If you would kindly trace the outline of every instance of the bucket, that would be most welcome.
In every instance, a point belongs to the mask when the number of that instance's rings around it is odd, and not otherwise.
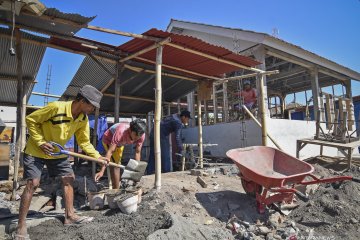
[[[138,203],[138,195],[130,194],[126,194],[124,195],[120,195],[113,200],[116,201],[116,202],[121,211],[126,214],[129,214],[137,211]]]
[[[142,199],[142,195],[143,191],[141,187],[139,187],[133,190],[125,190],[129,193],[130,193],[138,195],[138,204],[140,204]]]
[[[90,209],[94,210],[98,210],[103,208],[104,206],[104,201],[105,193],[103,192],[88,192],[87,197],[88,195],[88,200]]]
[[[121,190],[117,189],[110,189],[112,190],[108,190],[105,194],[109,208],[112,209],[117,209],[118,207],[117,203],[114,200],[115,198],[121,194]]]

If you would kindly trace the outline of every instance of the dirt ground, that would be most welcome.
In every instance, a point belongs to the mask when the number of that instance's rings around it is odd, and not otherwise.
[[[162,174],[162,183],[161,190],[154,190],[154,176],[144,176],[140,183],[143,189],[142,201],[137,212],[127,216],[121,212],[107,209],[100,211],[79,210],[82,214],[95,216],[95,220],[91,223],[81,226],[64,227],[61,218],[47,221],[29,229],[31,239],[92,239],[117,238],[162,240],[169,239],[262,239],[270,240],[275,239],[358,239],[360,232],[360,206],[360,184],[348,181],[341,184],[322,184],[315,190],[314,185],[311,185],[314,192],[309,195],[310,200],[306,202],[297,199],[298,207],[291,211],[288,215],[279,213],[276,208],[269,207],[264,214],[259,214],[257,211],[255,198],[244,193],[236,167],[230,164],[210,168],[204,171],[208,176],[201,176],[207,182],[207,188],[201,187],[197,180],[197,176],[191,175],[189,171]],[[322,167],[314,162],[317,176],[322,177],[339,176],[336,171]],[[353,167],[351,171],[345,174],[360,177],[360,171],[359,167]]]

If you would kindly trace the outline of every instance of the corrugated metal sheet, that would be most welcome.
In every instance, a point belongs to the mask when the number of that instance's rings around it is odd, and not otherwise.
[[[54,8],[48,8],[44,13],[45,16],[52,18],[56,18],[74,23],[72,24],[65,24],[65,22],[56,22],[46,18],[42,18],[36,15],[25,14],[21,13],[20,15],[15,18],[17,24],[33,29],[35,31],[47,34],[51,33],[55,34],[71,36],[75,34],[85,25],[96,17],[85,17],[78,14],[70,14],[64,13]],[[0,10],[0,19],[8,23],[12,23],[12,15],[11,11]],[[77,27],[76,24],[80,24]]]
[[[113,78],[90,57],[86,57],[83,61],[80,67],[61,98],[62,100],[71,99],[75,97],[81,87],[87,84],[91,85],[100,90]],[[137,76],[122,86],[122,95],[129,95],[142,98],[155,99],[154,91],[155,85],[154,74],[144,73],[139,74],[126,68],[121,74],[120,79],[125,80],[130,78],[137,74]],[[163,76],[162,80],[163,84],[163,101],[172,101],[195,89],[197,83],[164,76]],[[120,102],[120,112],[129,112],[146,113],[154,109],[154,103],[149,102],[121,99]],[[101,111],[113,112],[114,102],[114,98],[110,97],[104,96],[101,103]],[[115,64],[99,58],[98,60],[113,73],[115,73]],[[132,65],[140,68],[153,69],[151,66],[140,63],[133,63]],[[105,93],[114,94],[115,87],[113,83]],[[137,90],[135,89],[145,81],[149,81]],[[175,82],[177,87],[171,87]]]
[[[203,74],[219,77],[223,74],[239,70],[239,67],[212,60],[202,56],[197,55],[166,45],[163,51],[163,63],[168,65]],[[215,57],[227,60],[249,67],[253,67],[261,63],[250,58],[236,54],[222,47],[212,45],[196,38],[162,31],[156,29],[152,29],[142,34],[144,35],[161,38],[171,37],[171,43],[172,43],[194,50],[211,55]],[[134,53],[154,44],[152,41],[140,39],[134,39],[118,47],[121,51],[129,53]],[[156,57],[156,49],[143,54],[139,56],[155,62]]]
[[[239,68],[190,53],[171,47],[165,45],[163,53],[163,63],[172,66],[199,73],[220,77],[222,74],[238,70]],[[171,37],[172,43],[189,48],[240,64],[251,67],[260,63],[250,58],[234,54],[224,48],[208,44],[196,38],[173,34],[153,29],[145,33],[145,35],[161,38]],[[92,85],[100,90],[109,83],[113,77],[102,68],[90,57],[86,57],[66,90],[62,96],[62,99],[67,99],[75,97],[81,87],[87,84]],[[134,79],[125,83],[122,87],[122,95],[150,99],[155,99],[155,80],[153,73],[143,73],[139,74],[129,69],[125,69],[120,76],[121,82],[136,75]],[[192,91],[196,88],[196,82],[181,79],[167,76],[162,76],[163,102],[168,102],[173,101],[186,94]],[[136,100],[120,99],[120,112],[146,113],[154,109],[155,103]],[[139,39],[134,39],[118,47],[118,49],[125,53],[132,54],[153,44],[155,42]],[[113,112],[114,102],[114,97],[104,96],[101,103],[101,111]],[[140,61],[131,61],[131,65],[144,69],[154,70],[154,66]],[[98,60],[113,73],[115,73],[115,63],[99,58]],[[155,61],[155,49],[140,56],[144,58]],[[114,82],[105,93],[114,94]],[[107,58],[114,58],[116,57],[105,53]],[[166,70],[169,74],[175,71]],[[100,52],[93,52],[99,56]],[[100,54],[104,57],[104,52]]]
[[[96,16],[90,17],[86,17],[76,13],[64,13],[55,8],[47,8],[45,12],[44,11],[44,15],[51,17],[59,18],[62,19],[74,22],[75,23],[77,23],[81,25],[86,24],[93,20]]]
[[[9,29],[0,28],[0,96],[0,102],[5,103],[12,104],[16,104],[16,97],[17,81],[13,81],[17,78],[17,63],[16,56],[12,56],[9,54],[10,42],[10,33]],[[24,41],[22,43],[23,65],[23,77],[25,81],[31,81],[35,80],[37,74],[43,57],[46,49],[46,47],[36,44]],[[47,39],[32,35],[28,33],[22,32],[22,38],[24,39],[35,40],[39,42],[46,42]],[[27,93],[31,93],[34,84],[27,84],[25,90]],[[11,79],[13,80],[6,80]]]

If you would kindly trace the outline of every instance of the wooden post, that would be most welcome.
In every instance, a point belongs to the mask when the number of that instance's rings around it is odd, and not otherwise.
[[[213,108],[214,120],[214,124],[218,123],[217,122],[218,113],[217,110],[217,105],[216,90],[216,86],[217,85],[213,84]]]
[[[160,128],[161,114],[162,92],[162,81],[161,77],[162,67],[162,54],[163,48],[164,47],[160,46],[157,48],[156,57],[156,71],[155,94],[155,117],[154,136],[154,140],[155,144],[154,148],[155,158],[155,188],[159,190],[161,189],[161,157],[160,134]]]
[[[23,81],[23,90],[22,107],[22,111],[21,116],[22,114],[21,121],[21,146],[20,148],[21,150],[19,162],[20,162],[20,166],[23,166],[23,157],[24,153],[23,151],[26,144],[26,117],[27,99],[27,95],[25,91],[26,87],[26,85]]]
[[[152,127],[152,117],[153,113],[151,112],[149,112],[146,117],[146,121],[147,127],[145,135],[146,149],[146,159],[148,159],[150,154],[150,135]]]
[[[96,148],[97,144],[97,134],[98,124],[99,112],[99,108],[96,108],[95,110],[94,123],[94,127],[92,143],[95,148]],[[94,179],[96,172],[96,162],[92,162],[92,176]]]
[[[354,114],[354,107],[352,95],[351,86],[351,79],[348,79],[345,84],[346,92],[346,97],[350,100],[346,102],[346,107],[348,115],[348,127],[349,131],[353,131],[354,127],[355,127]]]
[[[203,168],[203,144],[202,127],[202,120],[201,105],[201,101],[198,96],[197,104],[198,120],[198,136],[199,154],[199,158],[200,168]]]
[[[312,90],[313,100],[314,116],[316,121],[320,121],[320,119],[318,119],[318,116],[321,116],[316,113],[319,111],[320,111],[319,100],[319,89],[318,74],[318,70],[319,69],[315,68],[310,71],[311,75],[311,82]]]
[[[194,92],[192,92],[187,95],[187,109],[190,113],[192,118],[192,120],[190,120],[190,124],[188,124],[192,127],[196,126],[195,125],[194,112]]]
[[[333,96],[329,94],[325,94],[326,108],[326,113],[327,121],[326,125],[327,129],[329,129],[333,128],[334,118],[334,109]]]
[[[21,140],[22,132],[22,107],[24,95],[23,79],[22,64],[22,54],[21,37],[21,33],[19,29],[15,27],[15,32],[16,42],[15,46],[16,50],[17,69],[17,97],[16,102],[17,100],[16,123],[16,136],[15,151],[14,168],[13,185],[13,189],[11,197],[12,200],[16,200],[16,190],[18,186],[18,182],[19,166],[21,154],[21,148],[22,138]]]
[[[21,146],[22,138],[21,140],[22,132],[22,107],[24,94],[23,93],[23,87],[22,56],[21,33],[19,29],[15,27],[16,45],[17,70],[17,112],[16,117],[17,121],[16,128],[16,138],[15,151],[14,168],[13,185],[13,189],[11,199],[16,201],[16,192],[18,185],[18,178],[19,162],[21,154]]]
[[[119,62],[118,64],[117,62],[116,67],[116,71],[115,88],[115,94],[114,111],[114,123],[118,123],[119,122],[119,118],[120,100],[121,89],[120,86],[120,74],[122,70],[121,69],[122,67]]]
[[[173,158],[172,143],[172,137],[173,133],[170,133],[169,138],[170,155],[170,170],[172,173],[173,169]],[[171,114],[171,104],[167,104],[167,116],[170,116]]]
[[[224,82],[223,85],[223,119],[224,117],[223,121],[225,122],[228,122],[229,120],[228,103],[227,85],[227,82]]]
[[[207,100],[204,100],[204,109],[205,123],[207,126],[209,124],[208,109],[208,107]]]
[[[266,115],[266,104],[265,106],[266,101],[264,98],[264,75],[258,75],[260,87],[260,94],[261,102],[260,111],[262,130],[262,144],[263,146],[267,146],[267,134]]]
[[[177,112],[180,114],[181,111],[180,100],[179,98],[177,101]]]

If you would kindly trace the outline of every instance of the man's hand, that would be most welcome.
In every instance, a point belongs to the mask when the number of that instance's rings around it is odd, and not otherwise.
[[[103,165],[108,166],[110,162],[110,159],[105,157],[99,157],[98,160],[103,161]]]
[[[99,171],[101,172],[96,173],[94,178],[95,182],[98,182],[103,175],[104,173],[104,171]]]
[[[47,155],[51,155],[51,153],[56,149],[49,143],[45,143],[41,145],[40,146],[40,147],[45,154]]]

